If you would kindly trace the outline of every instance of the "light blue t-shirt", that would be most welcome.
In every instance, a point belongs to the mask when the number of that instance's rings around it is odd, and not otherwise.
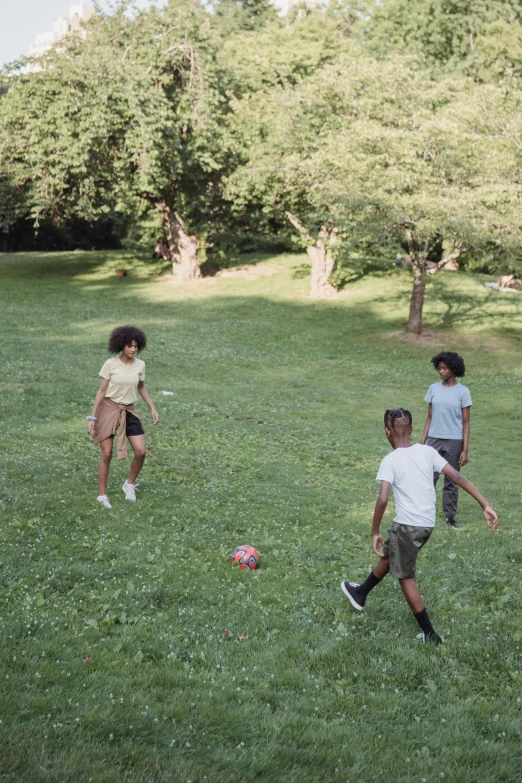
[[[462,440],[463,436],[462,419],[462,409],[473,405],[469,389],[459,382],[453,386],[444,386],[442,382],[431,384],[425,397],[425,401],[432,404],[432,419],[428,434],[430,437],[453,440]]]

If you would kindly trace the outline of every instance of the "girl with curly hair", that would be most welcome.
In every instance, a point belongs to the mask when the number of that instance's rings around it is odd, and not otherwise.
[[[430,386],[424,400],[428,403],[428,412],[421,443],[431,446],[458,472],[468,461],[468,451],[469,445],[471,396],[468,388],[457,381],[465,374],[464,360],[455,352],[441,352],[432,358],[431,362],[439,374],[441,381]],[[448,525],[457,528],[455,518],[458,507],[458,486],[445,474],[443,493],[443,509]],[[436,484],[440,474],[435,472],[434,480]]]
[[[144,385],[145,373],[145,363],[136,355],[146,347],[146,337],[143,331],[133,326],[125,325],[112,330],[109,340],[108,353],[117,354],[104,363],[99,373],[102,379],[92,407],[91,415],[87,417],[87,431],[93,438],[94,443],[99,443],[101,451],[98,473],[98,482],[99,492],[97,500],[104,508],[112,507],[106,491],[115,433],[119,430],[117,442],[117,459],[127,458],[126,437],[129,441],[134,453],[128,476],[122,487],[126,500],[136,501],[135,481],[144,463],[146,452],[143,423],[133,407],[139,393],[151,411],[153,425],[157,424],[159,416]]]

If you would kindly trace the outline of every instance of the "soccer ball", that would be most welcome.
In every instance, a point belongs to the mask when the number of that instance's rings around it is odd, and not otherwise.
[[[243,545],[236,548],[232,554],[231,561],[233,563],[237,562],[241,569],[255,569],[259,568],[260,560],[258,552],[252,547],[247,545]]]

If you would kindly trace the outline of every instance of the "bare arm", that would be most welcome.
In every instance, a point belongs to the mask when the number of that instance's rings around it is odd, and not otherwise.
[[[426,444],[428,437],[429,428],[430,428],[432,420],[432,403],[429,403],[428,408],[428,412],[421,440],[421,444]]]
[[[99,388],[94,400],[91,412],[91,416],[97,416],[98,410],[101,403],[105,396],[109,383],[108,379],[103,378],[100,383]],[[95,430],[96,425],[96,421],[88,421],[87,426],[87,432],[91,435],[93,435]]]
[[[382,558],[384,555],[382,548],[384,540],[380,533],[380,525],[388,503],[391,486],[390,482],[386,481],[381,481],[379,494],[374,511],[372,529],[372,544],[374,552]]]
[[[151,412],[153,424],[157,424],[159,420],[159,415],[144,385],[144,381],[139,381],[138,386],[138,392],[149,408]]]
[[[489,527],[495,531],[498,529],[499,520],[497,514],[491,507],[485,498],[471,482],[447,463],[442,469],[442,472],[449,477],[452,481],[463,489],[475,499],[482,506],[484,518]]]
[[[459,462],[460,468],[467,464],[468,460],[469,435],[470,433],[470,407],[462,408],[463,434],[463,449],[461,454],[459,458]]]

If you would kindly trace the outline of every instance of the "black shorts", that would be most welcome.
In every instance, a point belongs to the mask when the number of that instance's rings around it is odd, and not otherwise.
[[[139,418],[134,415],[128,411],[126,411],[126,433],[127,437],[131,436],[144,435],[144,430],[140,421]],[[109,437],[114,438],[115,436],[114,434]]]

